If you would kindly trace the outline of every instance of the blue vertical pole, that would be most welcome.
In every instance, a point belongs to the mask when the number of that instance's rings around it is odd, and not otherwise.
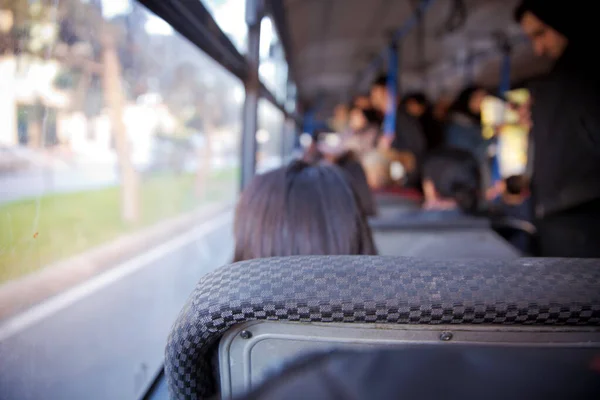
[[[313,138],[314,140],[315,131],[314,110],[312,109],[308,109],[310,110],[307,110],[304,116],[303,121],[304,121],[303,132],[310,134]]]
[[[398,50],[397,45],[394,41],[389,47],[388,52],[388,79],[387,84],[388,98],[388,102],[383,125],[383,134],[387,137],[394,137],[396,129],[397,98],[398,76]]]

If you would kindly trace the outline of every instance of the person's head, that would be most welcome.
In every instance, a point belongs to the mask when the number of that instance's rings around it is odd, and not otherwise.
[[[386,75],[382,75],[375,80],[371,87],[370,96],[371,103],[374,108],[378,111],[383,113],[387,110],[388,96],[387,83],[388,79]]]
[[[404,96],[402,103],[407,113],[414,117],[419,118],[424,115],[431,106],[430,102],[425,94],[420,92],[413,92],[415,93],[410,93]]]
[[[365,154],[362,158],[361,162],[363,166],[369,187],[374,190],[380,190],[389,187],[393,182],[391,175],[391,160],[378,150],[372,150]]]
[[[480,119],[482,103],[484,99],[488,94],[487,90],[483,88],[475,86],[471,86],[462,90],[451,107],[452,111],[460,112],[471,117],[475,120],[479,121]]]
[[[351,152],[346,152],[345,154],[336,160],[336,164],[344,170],[353,186],[366,216],[374,216],[376,213],[376,208],[374,198],[369,186],[365,172],[358,158]]]
[[[371,108],[371,101],[369,95],[363,94],[354,97],[352,101],[351,106],[354,108],[367,109]]]
[[[333,119],[341,123],[346,123],[348,119],[349,110],[347,105],[342,103],[335,106],[334,110]]]
[[[243,192],[237,207],[234,225],[235,247],[234,262],[257,258],[300,255],[374,255],[376,251],[368,224],[356,192],[343,170],[334,165],[311,165],[302,161],[294,161],[290,165],[257,176]]]
[[[446,95],[441,97],[437,100],[433,106],[432,113],[434,118],[439,121],[445,121],[447,116],[448,111],[452,104],[452,98]]]
[[[435,209],[439,204],[439,208],[457,208],[467,213],[473,213],[478,209],[480,197],[481,179],[480,167],[477,160],[470,152],[460,149],[441,149],[432,153],[425,163],[423,170],[423,187],[426,204]]]
[[[350,112],[349,123],[349,127],[354,131],[359,131],[364,129],[370,125],[379,125],[379,117],[377,112],[373,109],[368,108],[366,109],[362,109],[354,106]]]
[[[505,179],[504,185],[505,187],[505,193],[509,195],[522,195],[527,192],[528,183],[528,179],[523,175],[514,175]]]
[[[524,32],[532,42],[533,49],[536,55],[548,57],[555,60],[561,57],[565,51],[569,43],[569,36],[574,35],[575,23],[574,19],[568,15],[569,9],[573,5],[568,5],[564,2],[547,0],[523,0],[515,10],[515,19],[521,26]],[[586,24],[582,19],[579,23]]]

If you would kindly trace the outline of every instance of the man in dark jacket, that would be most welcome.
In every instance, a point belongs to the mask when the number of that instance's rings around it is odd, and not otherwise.
[[[598,63],[585,45],[593,37],[585,30],[591,28],[585,19],[595,14],[584,11],[589,2],[577,1],[573,3],[543,0],[523,0],[515,12],[515,17],[531,40],[536,55],[552,58],[555,62],[551,72],[532,88],[532,101],[530,112],[531,135],[534,147],[533,162],[532,190],[539,233],[541,255],[548,257],[600,257],[600,81],[597,67]]]

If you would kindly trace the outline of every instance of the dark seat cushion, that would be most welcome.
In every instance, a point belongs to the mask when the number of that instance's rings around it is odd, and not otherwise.
[[[496,399],[501,400],[600,399],[600,348],[550,348],[451,346],[430,345],[423,347],[369,351],[340,351],[327,354],[310,355],[293,363],[279,375],[272,378],[240,400],[301,400],[305,399],[328,400],[350,399],[357,400],[411,400],[432,399],[465,400]]]

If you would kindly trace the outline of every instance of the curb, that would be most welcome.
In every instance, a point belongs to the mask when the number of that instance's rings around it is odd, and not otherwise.
[[[214,204],[203,207],[199,210],[181,215],[154,225],[146,229],[121,236],[115,240],[64,260],[53,263],[44,268],[29,275],[7,283],[0,287],[0,321],[9,318],[98,274],[108,270],[136,254],[141,252],[169,238],[195,227],[211,216],[230,209],[234,204]]]

